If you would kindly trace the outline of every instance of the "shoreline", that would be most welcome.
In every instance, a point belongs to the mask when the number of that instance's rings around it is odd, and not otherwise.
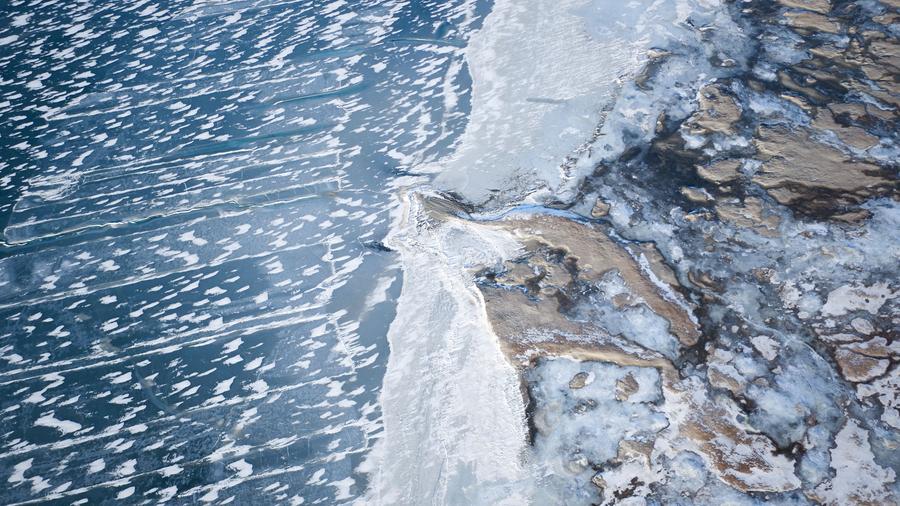
[[[898,77],[884,32],[899,15],[893,3],[833,6],[827,1],[782,0],[777,6],[754,1],[688,16],[687,39],[648,52],[649,61],[621,91],[578,163],[585,177],[570,198],[548,195],[548,186],[526,179],[492,195],[518,195],[508,207],[494,199],[489,206],[471,207],[464,191],[419,219],[430,233],[462,228],[470,236],[500,233],[518,244],[517,255],[472,256],[456,285],[464,294],[477,286],[492,334],[521,382],[529,441],[524,457],[536,471],[535,492],[575,503],[633,498],[752,501],[764,497],[803,503],[857,503],[894,500],[900,493],[896,479],[900,463],[891,452],[900,442],[896,396],[899,349],[893,313],[898,306],[897,238],[890,231],[900,225],[896,180],[897,98],[883,88]],[[644,424],[603,425],[604,433],[589,423],[602,413],[640,413]],[[444,255],[461,254],[458,243],[437,246]],[[863,479],[850,480],[846,470],[855,465]],[[839,89],[824,69],[846,80]]]

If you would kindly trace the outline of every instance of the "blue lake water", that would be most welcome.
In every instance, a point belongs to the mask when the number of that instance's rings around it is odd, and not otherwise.
[[[357,469],[382,430],[378,397],[388,355],[386,337],[402,279],[396,257],[380,244],[390,225],[391,181],[415,165],[445,156],[466,124],[471,86],[461,49],[491,7],[487,1],[261,1],[7,2],[0,13],[0,220],[0,478],[5,486],[0,502],[103,503],[117,501],[317,504],[349,501],[363,493],[368,481]]]

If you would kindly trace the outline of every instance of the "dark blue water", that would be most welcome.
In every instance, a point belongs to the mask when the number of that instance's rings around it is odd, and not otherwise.
[[[106,502],[331,503],[351,500],[365,491],[366,477],[355,470],[381,432],[378,396],[388,352],[385,338],[401,283],[396,257],[379,244],[390,225],[391,181],[417,165],[447,153],[466,122],[470,84],[461,51],[490,6],[484,1],[303,1],[165,2],[6,2],[0,17],[0,335],[0,502],[102,503]]]

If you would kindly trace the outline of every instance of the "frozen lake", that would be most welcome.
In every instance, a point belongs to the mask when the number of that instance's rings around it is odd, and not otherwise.
[[[319,1],[9,2],[0,13],[0,132],[0,211],[3,225],[0,287],[0,471],[6,484],[3,503],[51,500],[96,503],[112,500],[331,503],[358,497],[368,483],[356,470],[382,429],[378,397],[388,355],[385,336],[402,280],[396,258],[379,243],[389,227],[390,181],[415,164],[443,155],[464,126],[470,88],[461,50],[489,7],[486,2],[338,1],[326,4]]]

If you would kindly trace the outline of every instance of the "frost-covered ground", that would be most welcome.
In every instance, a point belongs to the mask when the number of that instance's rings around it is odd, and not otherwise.
[[[402,428],[437,427],[438,442],[411,446],[423,462],[438,462],[440,495],[425,491],[424,499],[464,496],[469,502],[494,503],[499,489],[515,504],[523,493],[535,504],[895,504],[900,498],[897,313],[900,290],[900,210],[897,203],[899,5],[892,1],[780,0],[776,2],[563,2],[551,44],[530,46],[547,26],[526,8],[498,3],[468,50],[473,76],[472,116],[455,154],[426,168],[439,172],[431,187],[406,187],[392,242],[404,252],[403,269],[458,290],[430,299],[434,291],[405,286],[393,332],[404,332],[410,355],[440,367],[423,366],[403,394],[426,399]],[[629,29],[616,35],[622,44],[601,54],[583,47],[600,47],[619,19]],[[478,336],[449,339],[457,327],[478,333],[485,318],[498,346]],[[493,361],[500,354],[513,366],[467,375],[467,368]],[[496,421],[522,415],[521,426],[498,432]],[[499,473],[490,459],[513,454],[520,457]],[[458,452],[477,440],[486,452]],[[484,395],[496,395],[496,404],[484,413]],[[391,357],[404,368],[404,349]],[[518,397],[508,382],[520,378]],[[554,38],[570,29],[579,36]]]

